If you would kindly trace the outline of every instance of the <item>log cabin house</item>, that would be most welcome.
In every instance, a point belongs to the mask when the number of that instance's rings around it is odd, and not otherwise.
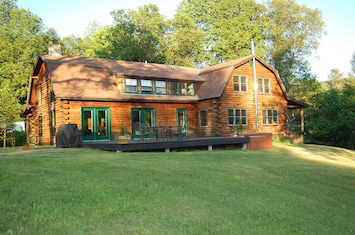
[[[140,133],[135,127],[135,123],[143,123],[153,126],[181,126],[184,137],[191,137],[232,136],[238,124],[242,124],[244,133],[271,133],[275,136],[296,135],[289,132],[288,123],[288,110],[297,109],[301,110],[300,126],[301,134],[297,134],[298,142],[303,142],[303,109],[308,105],[288,97],[277,71],[260,57],[252,55],[201,69],[160,64],[120,61],[106,59],[60,56],[62,55],[40,54],[35,62],[33,71],[30,77],[27,104],[21,115],[26,119],[27,142],[46,145],[54,145],[56,131],[61,124],[77,124],[82,141],[112,140],[119,133],[122,124],[131,134],[132,139],[139,139]]]

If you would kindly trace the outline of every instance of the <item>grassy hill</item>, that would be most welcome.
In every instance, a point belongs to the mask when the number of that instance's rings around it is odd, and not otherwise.
[[[24,151],[19,148],[0,149],[0,234],[355,234],[355,151],[324,146],[308,145],[288,145],[275,143],[273,149],[253,151],[232,150],[200,151],[162,153],[117,153],[88,149],[69,149],[41,148]]]

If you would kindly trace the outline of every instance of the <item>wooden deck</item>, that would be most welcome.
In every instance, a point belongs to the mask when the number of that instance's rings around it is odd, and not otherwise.
[[[163,151],[168,152],[172,149],[197,148],[206,147],[206,150],[212,151],[213,146],[220,146],[237,145],[244,149],[246,144],[250,141],[250,137],[204,137],[202,138],[189,138],[174,140],[159,141],[149,140],[139,141],[133,140],[125,144],[121,144],[117,142],[113,141],[100,141],[82,142],[81,147],[98,149],[110,151],[124,152],[145,151]]]

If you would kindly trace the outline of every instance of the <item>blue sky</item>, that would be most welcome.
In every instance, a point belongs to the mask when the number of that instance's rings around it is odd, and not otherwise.
[[[156,4],[160,8],[160,13],[170,18],[173,16],[181,0],[62,0],[58,1],[40,0],[18,0],[18,6],[27,9],[36,14],[41,18],[46,26],[55,28],[61,37],[71,35],[82,36],[89,24],[96,20],[102,25],[106,25],[111,23],[112,19],[109,13],[113,10],[122,9],[137,9],[137,7],[150,3]],[[320,46],[316,54],[309,58],[312,67],[312,71],[316,74],[319,80],[328,80],[327,76],[332,68],[336,68],[345,73],[350,72],[350,62],[352,54],[355,50],[355,0],[296,0],[297,3],[306,5],[312,9],[316,8],[321,9],[326,26],[327,35],[322,38]]]

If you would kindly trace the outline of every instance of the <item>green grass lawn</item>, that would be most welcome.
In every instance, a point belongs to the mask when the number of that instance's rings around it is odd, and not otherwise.
[[[323,234],[355,234],[355,152],[338,148],[310,145],[287,145],[275,143],[273,149],[254,151],[228,150],[157,153],[118,153],[87,149],[49,149],[41,148],[24,151],[20,148],[8,148],[0,150],[0,234]]]

